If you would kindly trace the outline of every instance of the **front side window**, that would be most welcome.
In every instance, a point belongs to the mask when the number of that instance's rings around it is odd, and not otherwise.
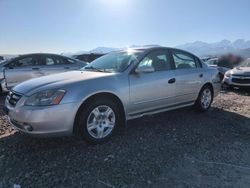
[[[138,55],[142,52],[138,51],[124,51],[122,52],[116,52],[110,53],[99,58],[93,61],[89,64],[80,70],[94,71],[111,72],[121,72],[125,71],[128,66],[134,61],[137,61]]]
[[[176,69],[188,69],[197,68],[196,62],[194,57],[193,56],[188,54],[184,52],[177,51],[173,51],[172,54]]]
[[[39,63],[37,59],[33,57],[27,57],[23,58],[17,59],[13,61],[9,64],[9,66],[14,67],[28,66],[32,66],[40,64]]]
[[[139,63],[138,68],[140,68],[147,67],[152,68],[156,71],[162,71],[169,70],[171,69],[171,65],[166,51],[155,51],[150,53],[145,57],[144,57],[142,61]]]

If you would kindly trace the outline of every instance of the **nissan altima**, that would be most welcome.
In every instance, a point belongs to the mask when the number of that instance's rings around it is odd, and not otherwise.
[[[102,142],[108,139],[116,132],[117,128],[126,125],[127,120],[174,109],[195,105],[199,110],[204,111],[209,109],[214,98],[218,93],[220,86],[220,81],[217,69],[209,67],[193,54],[182,50],[162,47],[154,47],[152,48],[128,49],[110,53],[97,59],[80,70],[57,74],[29,80],[18,85],[11,90],[6,98],[5,105],[5,111],[8,115],[9,120],[12,125],[20,131],[31,135],[42,136],[52,136],[75,135],[84,139],[89,142],[96,143]]]

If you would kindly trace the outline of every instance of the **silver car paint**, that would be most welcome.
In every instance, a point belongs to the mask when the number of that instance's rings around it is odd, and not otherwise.
[[[135,74],[130,73],[135,66],[133,63],[127,70],[121,73],[109,73],[86,71],[75,71],[42,77],[24,82],[12,89],[15,92],[24,95],[13,109],[6,99],[5,105],[9,110],[10,121],[15,127],[15,121],[19,124],[29,124],[35,129],[31,132],[23,129],[20,130],[30,134],[46,136],[49,135],[68,135],[72,134],[74,119],[78,110],[82,103],[92,96],[98,93],[109,93],[117,97],[123,105],[125,115],[127,120],[143,116],[144,115],[151,114],[187,106],[193,105],[198,96],[200,89],[205,83],[212,83],[215,97],[219,91],[220,85],[218,75],[218,71],[203,64],[203,68],[183,70],[173,70],[149,73]],[[59,105],[43,107],[38,107],[24,106],[23,104],[26,98],[37,92],[49,89],[54,89],[56,88],[68,91]],[[176,84],[168,84],[168,80],[174,76],[176,79]],[[201,73],[203,76],[199,77]],[[183,76],[185,74],[188,76]]]
[[[77,61],[73,64],[52,65],[41,65],[23,66],[11,68],[4,66],[10,62],[8,62],[1,64],[0,65],[0,71],[1,71],[0,75],[1,87],[3,91],[7,91],[22,82],[30,79],[48,75],[53,74],[70,71],[79,69],[86,65],[83,62]],[[32,53],[31,55],[27,55],[27,57],[32,56]],[[48,55],[46,54],[41,54],[45,56]],[[49,55],[51,55],[51,54],[47,54]]]

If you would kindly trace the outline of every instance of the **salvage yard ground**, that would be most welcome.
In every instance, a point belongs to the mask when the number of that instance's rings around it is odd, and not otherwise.
[[[122,187],[238,187],[250,187],[250,91],[222,91],[215,100],[210,110],[205,113],[196,112],[192,107],[159,114],[130,121],[125,132],[114,137],[111,141],[101,145],[88,145],[84,142],[71,138],[59,138],[41,139],[24,136],[10,128],[5,116],[0,111],[0,188],[11,187],[15,184],[25,187]],[[1,95],[1,109],[5,97]]]

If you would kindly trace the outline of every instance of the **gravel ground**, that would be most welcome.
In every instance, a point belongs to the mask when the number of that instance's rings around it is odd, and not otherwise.
[[[101,145],[88,145],[84,142],[70,138],[59,138],[41,139],[24,136],[10,128],[5,116],[1,113],[0,119],[0,188],[11,187],[15,184],[24,187],[125,187],[250,187],[250,91],[223,91],[215,100],[211,109],[205,113],[200,113],[191,108],[187,108],[159,114],[130,121],[125,132],[114,137],[111,141]],[[0,100],[2,105],[4,96],[0,96]]]

